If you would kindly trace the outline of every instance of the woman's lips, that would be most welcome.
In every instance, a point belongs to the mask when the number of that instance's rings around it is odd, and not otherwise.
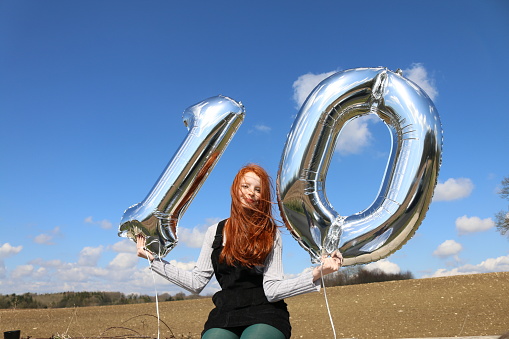
[[[244,198],[245,201],[250,204],[252,204],[256,201],[254,199],[246,198]]]

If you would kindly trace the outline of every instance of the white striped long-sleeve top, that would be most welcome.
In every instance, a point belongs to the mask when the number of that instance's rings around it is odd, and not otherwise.
[[[265,294],[269,302],[275,302],[283,299],[302,294],[320,290],[320,281],[313,281],[312,271],[306,271],[292,278],[286,279],[284,277],[282,258],[282,239],[278,230],[272,251],[267,257],[264,266],[258,267],[262,272],[264,277],[263,284]],[[153,261],[151,266],[154,271],[172,283],[193,293],[200,293],[210,280],[214,272],[211,258],[212,250],[212,243],[216,234],[217,224],[208,227],[198,260],[192,271],[187,271],[179,268],[164,260],[157,259]]]

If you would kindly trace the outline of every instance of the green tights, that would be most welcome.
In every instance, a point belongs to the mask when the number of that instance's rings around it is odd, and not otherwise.
[[[260,323],[261,324],[256,324],[246,327],[228,329],[218,328],[212,328],[208,330],[203,334],[202,339],[286,339],[283,333],[274,327],[266,324]]]

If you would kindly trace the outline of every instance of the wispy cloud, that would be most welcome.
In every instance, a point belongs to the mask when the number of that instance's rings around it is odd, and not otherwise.
[[[259,125],[255,125],[255,130],[266,133],[269,133],[272,129],[271,127],[261,124],[257,124]]]
[[[58,236],[61,235],[60,229],[57,225],[54,229],[47,233],[43,233],[38,235],[34,237],[34,242],[38,244],[50,245],[54,245],[53,239]]]
[[[95,221],[92,216],[90,216],[84,219],[85,224],[86,223],[88,223],[100,226],[103,229],[111,229],[113,225],[112,224],[109,220],[104,219],[100,221]]]

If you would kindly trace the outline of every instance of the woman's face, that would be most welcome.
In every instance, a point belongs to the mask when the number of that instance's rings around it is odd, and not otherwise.
[[[247,172],[241,180],[239,190],[239,197],[243,206],[248,207],[255,207],[258,203],[260,199],[261,193],[261,181],[258,175],[253,172]]]

